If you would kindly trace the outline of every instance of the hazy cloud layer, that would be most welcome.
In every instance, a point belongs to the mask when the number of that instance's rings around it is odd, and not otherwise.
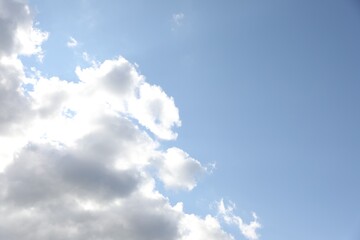
[[[221,215],[226,223],[238,224],[244,236],[250,239],[258,239],[255,230],[260,226],[252,222],[248,225],[223,205],[219,205],[219,215],[202,217],[184,212],[181,203],[171,205],[168,199],[155,189],[155,182],[159,180],[168,188],[191,190],[196,186],[196,178],[208,170],[200,162],[192,158],[184,151],[175,147],[160,151],[159,139],[168,140],[177,138],[173,128],[180,125],[179,112],[172,97],[168,96],[159,86],[149,84],[133,65],[122,57],[100,62],[93,61],[88,68],[75,68],[80,82],[69,82],[56,77],[46,78],[33,68],[33,75],[25,74],[23,64],[19,59],[19,55],[42,54],[41,44],[49,35],[35,28],[29,8],[24,1],[0,0],[0,107],[0,170],[0,239],[46,240],[51,239],[82,239],[183,240],[234,239],[221,228]],[[70,38],[69,47],[75,47],[76,40]]]

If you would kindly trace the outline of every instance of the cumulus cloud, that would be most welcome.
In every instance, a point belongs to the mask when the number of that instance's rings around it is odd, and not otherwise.
[[[200,175],[202,173],[206,172],[206,168],[201,165],[200,162],[190,157],[187,153],[182,150],[178,148],[173,147],[166,150],[167,151],[163,154],[163,158],[160,166],[159,167],[159,175],[160,179],[164,182],[165,186],[171,188],[175,188],[191,190],[196,186],[196,181],[195,177]]]
[[[11,161],[16,150],[27,141],[24,138],[24,127],[28,126],[34,116],[31,107],[30,99],[24,89],[24,85],[27,81],[24,71],[22,62],[16,57],[19,55],[36,55],[41,59],[43,53],[41,47],[41,43],[48,38],[48,33],[41,31],[33,26],[33,21],[29,6],[20,1],[16,1],[0,0],[0,30],[1,34],[0,43],[0,141],[1,146],[0,151],[0,170]]]
[[[0,0],[0,30],[1,34],[0,43],[0,52],[1,56],[9,56],[19,54],[29,55],[36,54],[40,56],[42,54],[41,43],[48,38],[48,33],[40,31],[39,29],[33,27],[33,21],[29,6],[22,1],[18,1]]]
[[[0,28],[2,35],[0,42],[0,160],[0,239],[46,240],[51,239],[89,239],[176,240],[209,239],[228,240],[234,238],[222,229],[218,216],[209,215],[202,217],[184,212],[181,201],[174,205],[156,189],[156,181],[162,181],[167,188],[192,190],[196,185],[198,176],[207,172],[207,168],[179,148],[161,149],[159,140],[176,139],[175,127],[180,126],[179,112],[172,97],[167,95],[160,87],[147,82],[134,65],[121,56],[101,62],[91,61],[87,68],[76,67],[76,71],[79,81],[71,82],[55,77],[46,78],[36,69],[32,75],[26,74],[19,55],[41,55],[41,42],[47,39],[48,34],[34,27],[32,16],[28,6],[24,1],[0,0]],[[219,208],[226,222],[240,224],[244,236],[258,236],[253,231],[258,225],[244,225],[232,212],[232,208]],[[155,177],[152,169],[156,169]]]
[[[208,214],[205,218],[201,218],[195,215],[191,214],[186,214],[180,222],[180,232],[183,236],[179,239],[184,240],[194,240],[192,239],[201,240],[215,239],[228,240],[232,240],[235,238],[224,231],[221,226],[218,220],[212,216]]]
[[[179,111],[174,102],[173,98],[166,95],[166,94],[159,86],[151,85],[147,83],[143,83],[139,88],[138,96],[130,101],[129,102],[129,113],[141,123],[144,126],[154,133],[158,137],[162,139],[169,140],[177,138],[177,134],[172,131],[172,128],[176,126],[180,126],[181,122],[179,116]]]

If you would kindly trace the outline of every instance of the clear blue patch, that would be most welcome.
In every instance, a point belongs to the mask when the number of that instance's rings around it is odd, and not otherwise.
[[[33,92],[34,90],[34,85],[30,83],[26,83],[28,84],[23,84],[22,87],[25,91],[26,92]]]
[[[77,113],[75,113],[77,112],[70,109],[65,109],[67,110],[64,110],[62,114],[64,115],[62,116],[64,116],[71,119],[75,117]]]

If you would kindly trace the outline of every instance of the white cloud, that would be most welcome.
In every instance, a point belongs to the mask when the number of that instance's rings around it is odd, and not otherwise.
[[[182,25],[183,20],[185,17],[184,13],[180,12],[180,13],[173,14],[172,17],[174,23],[178,26]]]
[[[46,240],[51,239],[89,239],[176,240],[207,239],[228,240],[234,238],[223,230],[217,217],[209,215],[204,218],[184,212],[181,203],[174,205],[154,187],[158,177],[166,186],[173,188],[191,189],[195,187],[197,177],[207,169],[178,147],[162,151],[158,139],[173,139],[177,137],[173,128],[180,125],[179,112],[173,100],[160,87],[147,83],[135,66],[122,57],[102,62],[93,61],[88,68],[75,68],[80,82],[70,82],[56,77],[46,78],[37,70],[30,76],[25,74],[23,63],[18,59],[21,54],[41,54],[41,43],[48,35],[34,27],[29,8],[23,1],[0,0],[0,29],[3,34],[0,40],[0,170],[0,239]],[[158,176],[151,174],[153,168],[157,169]],[[251,234],[251,226],[244,234]],[[230,212],[225,209],[224,216]]]
[[[167,140],[176,139],[177,134],[172,131],[173,126],[180,126],[181,122],[179,116],[179,111],[174,102],[173,98],[166,95],[166,94],[159,86],[151,85],[145,82],[139,86],[138,92],[138,96],[129,101],[129,113],[136,119],[144,126],[154,133],[159,138]]]
[[[237,226],[241,232],[247,239],[252,240],[258,240],[260,236],[256,233],[257,229],[261,227],[260,223],[257,220],[257,216],[254,212],[253,215],[252,213],[254,220],[252,221],[248,224],[244,223],[243,219],[241,217],[237,216],[233,213],[235,206],[232,202],[229,206],[225,206],[223,199],[221,199],[221,200],[218,204],[218,211],[220,215],[224,220],[227,224],[233,224]]]
[[[200,162],[192,158],[186,153],[182,150],[174,147],[169,149],[163,154],[164,158],[159,167],[159,175],[160,179],[164,182],[165,186],[171,188],[175,188],[191,190],[196,186],[196,181],[195,177],[201,174],[206,172],[206,168],[201,165]]]
[[[128,96],[134,94],[135,89],[144,78],[136,71],[135,67],[131,64],[123,57],[118,58],[113,60],[107,60],[102,63],[98,65],[94,65],[88,68],[82,69],[79,67],[76,68],[76,73],[80,80],[85,83],[94,88],[92,91],[98,91],[100,87],[102,91],[107,93],[109,92],[117,97],[121,97]]]
[[[48,33],[40,31],[39,29],[33,27],[33,20],[30,11],[29,7],[21,1],[0,0],[0,30],[1,34],[0,43],[0,56],[7,56],[14,55],[18,54],[29,55],[35,54],[41,57],[42,54],[41,43],[48,38]]]
[[[182,219],[180,223],[180,231],[182,236],[178,240],[207,240],[211,239],[232,240],[235,238],[223,230],[218,220],[212,216],[208,214],[205,218],[201,218],[195,215],[191,214],[186,214]]]
[[[71,37],[69,37],[67,44],[67,45],[69,48],[73,48],[77,46],[78,44],[77,40],[75,38]]]

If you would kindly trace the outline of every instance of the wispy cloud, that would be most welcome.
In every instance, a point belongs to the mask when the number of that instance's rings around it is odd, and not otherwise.
[[[218,212],[219,214],[224,220],[227,224],[232,224],[237,226],[242,234],[248,239],[251,240],[258,240],[260,236],[256,233],[257,229],[261,227],[260,223],[258,221],[256,213],[252,213],[254,220],[252,221],[248,224],[244,222],[242,218],[234,214],[235,204],[231,203],[226,206],[222,198],[218,204]]]
[[[82,59],[89,64],[91,64],[93,66],[98,66],[100,63],[96,61],[97,60],[88,53],[89,52],[84,51],[82,54]]]
[[[172,15],[172,19],[176,26],[181,26],[185,17],[184,13],[180,12],[181,13],[177,13]]]
[[[74,38],[73,37],[69,37],[67,44],[67,45],[69,48],[73,48],[77,46],[78,45],[78,41]]]

